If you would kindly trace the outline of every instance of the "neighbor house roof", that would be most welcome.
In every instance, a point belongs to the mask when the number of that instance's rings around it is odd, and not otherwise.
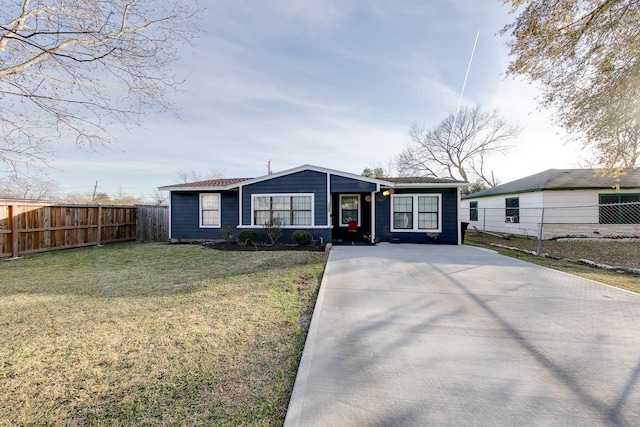
[[[611,188],[618,185],[622,188],[640,188],[640,169],[625,169],[622,176],[614,177],[609,174],[598,169],[550,169],[545,171],[488,189],[465,196],[464,199],[493,196],[498,195],[550,190],[589,189],[598,189]]]
[[[306,164],[295,168],[294,168],[255,178],[239,178],[219,179],[178,184],[160,187],[160,190],[178,191],[214,190],[226,190],[275,178],[303,171],[308,170],[331,174],[373,183],[379,187],[405,187],[428,186],[433,185],[434,187],[449,186],[459,187],[469,185],[466,182],[443,178],[425,177],[380,178],[372,178],[360,175],[335,170]]]

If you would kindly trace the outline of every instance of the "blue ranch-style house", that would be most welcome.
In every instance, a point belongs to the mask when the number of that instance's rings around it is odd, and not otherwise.
[[[425,177],[415,178],[391,178],[377,179],[310,165],[303,166],[255,178],[218,179],[165,186],[158,189],[170,192],[170,238],[172,242],[194,242],[221,239],[225,229],[231,228],[234,236],[242,229],[253,228],[265,242],[264,223],[277,218],[283,228],[283,242],[291,242],[291,234],[297,230],[307,230],[318,242],[321,238],[325,243],[358,242],[461,244],[460,196],[462,187],[468,183],[446,179]]]

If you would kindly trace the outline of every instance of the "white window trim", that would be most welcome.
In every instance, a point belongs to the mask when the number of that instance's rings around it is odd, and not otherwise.
[[[515,196],[517,197],[506,197],[505,200],[505,223],[510,222],[508,223],[516,224],[520,222],[519,220],[520,216],[520,196]],[[518,201],[518,207],[510,207],[512,208],[507,207],[507,200],[512,200],[515,199]],[[510,210],[517,210],[519,214],[512,216],[507,215],[507,211],[509,211]],[[515,221],[507,220],[507,218],[517,218],[518,220],[519,221]]]
[[[339,197],[339,226],[344,228],[348,227],[348,224],[343,224],[342,221],[342,201],[343,197],[351,197],[355,196],[358,198],[358,202],[357,225],[359,228],[361,225],[361,198],[360,194],[340,194]]]
[[[420,232],[422,233],[427,232],[442,232],[442,193],[414,193],[406,194],[397,194],[391,195],[390,216],[390,231],[395,232],[413,232],[411,233]],[[418,200],[417,198],[422,196],[433,197],[437,197],[438,201],[438,229],[422,229],[418,228],[419,221],[418,220]],[[413,197],[413,229],[398,229],[394,228],[394,212],[393,208],[395,197]]]
[[[243,228],[264,228],[264,224],[255,224],[255,211],[254,206],[256,197],[277,197],[304,196],[311,196],[311,225],[288,225],[282,226],[282,228],[289,229],[298,229],[315,228],[315,197],[314,193],[255,193],[251,195],[251,225],[248,227],[243,225]]]
[[[199,206],[198,210],[199,218],[199,228],[221,228],[222,208],[222,198],[221,193],[199,193]],[[217,195],[219,200],[218,218],[218,225],[206,225],[202,223],[203,215],[202,202],[203,196],[211,196],[213,195]]]

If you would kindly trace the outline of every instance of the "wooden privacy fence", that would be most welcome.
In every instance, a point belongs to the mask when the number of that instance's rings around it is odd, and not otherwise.
[[[24,254],[116,242],[130,241],[138,239],[137,222],[138,207],[130,206],[102,206],[54,205],[38,203],[13,203],[0,206],[0,257],[17,257]],[[145,214],[146,217],[152,214]]]
[[[169,225],[169,211],[168,206],[158,206],[138,205],[136,210],[137,228],[137,240],[144,241],[168,241],[169,237],[169,233],[168,229]]]

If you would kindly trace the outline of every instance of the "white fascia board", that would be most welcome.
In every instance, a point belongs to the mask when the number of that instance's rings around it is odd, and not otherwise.
[[[462,245],[462,226],[461,221],[462,223],[461,212],[461,189],[459,186],[457,189],[457,196],[456,194],[457,200],[456,209],[458,238],[458,245]]]
[[[168,237],[170,241],[172,238],[172,202],[171,204],[172,199],[171,195],[171,191],[169,191],[168,208],[168,215],[169,219],[168,230]]]
[[[470,184],[465,182],[459,183],[397,183],[388,187],[400,189],[407,188],[411,189],[416,188],[449,188],[454,187],[459,188],[468,186]]]

